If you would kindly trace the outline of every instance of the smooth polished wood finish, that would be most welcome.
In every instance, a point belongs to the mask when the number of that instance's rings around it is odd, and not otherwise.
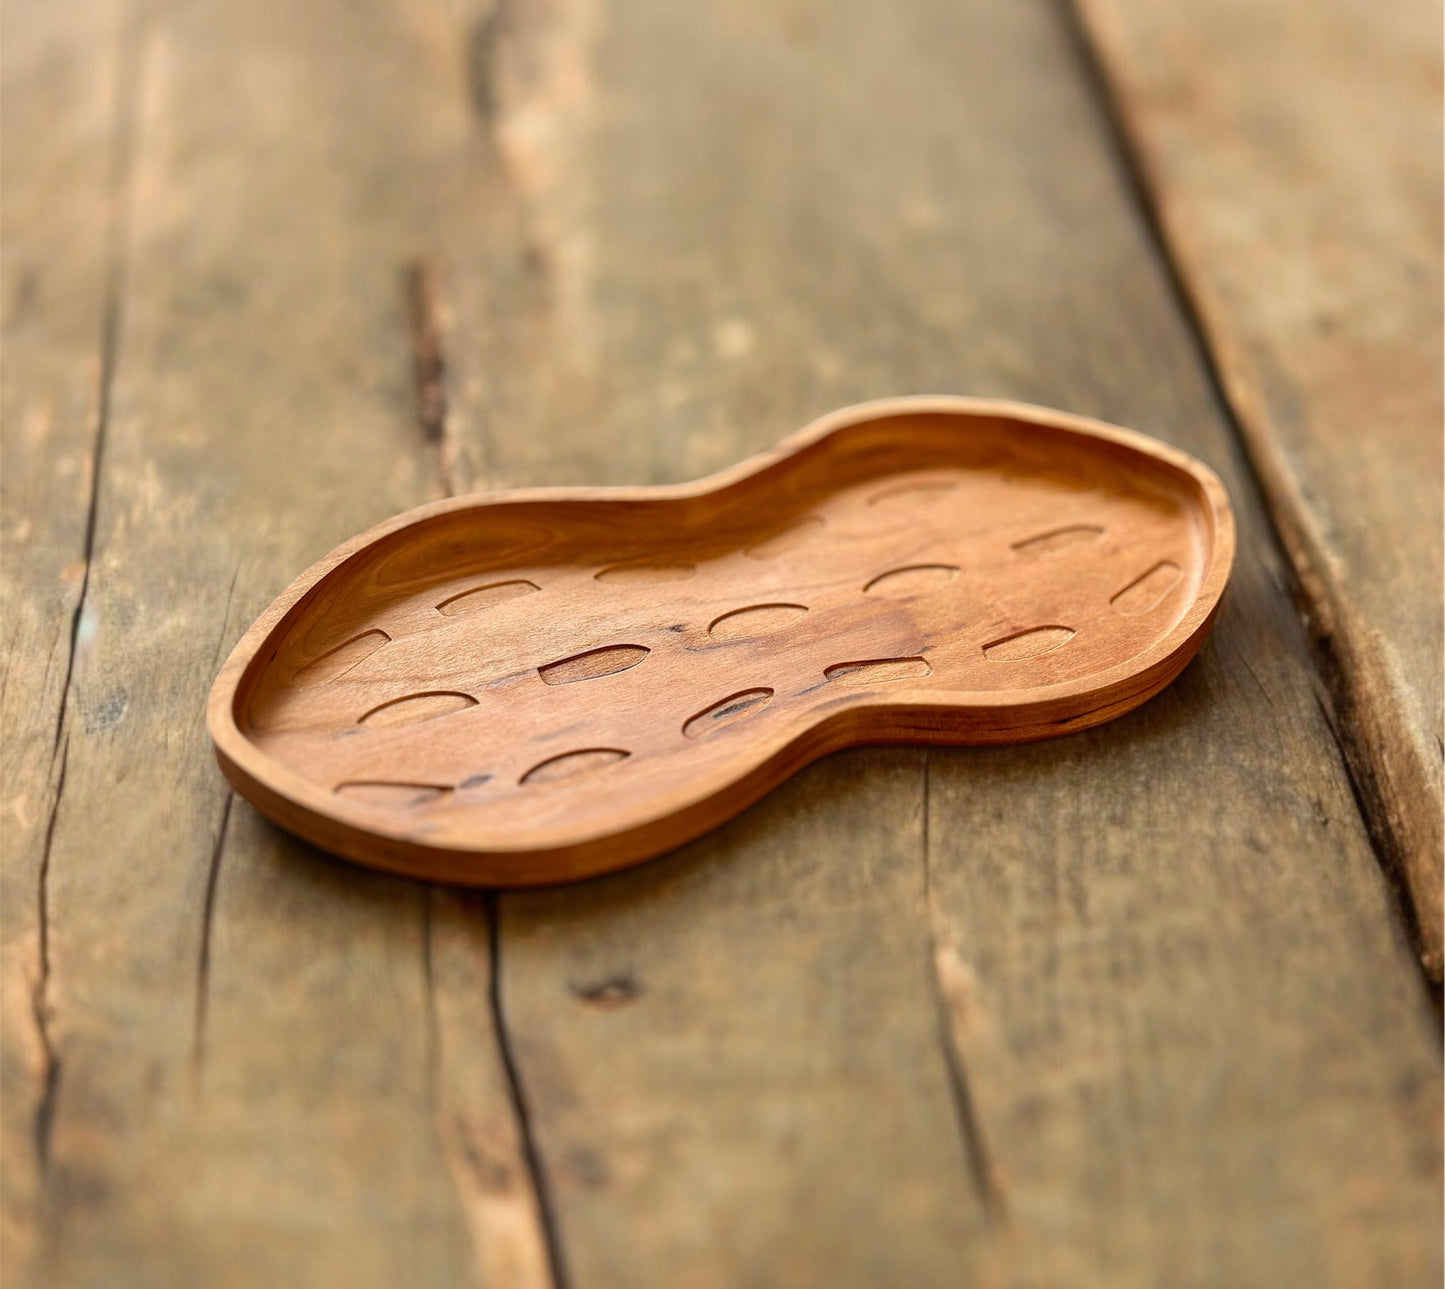
[[[1136,433],[1025,405],[916,397],[844,409],[722,475],[684,487],[487,494],[424,506],[346,544],[296,581],[242,639],[218,677],[208,711],[220,765],[236,788],[282,825],[342,855],[414,875],[478,884],[548,884],[603,872],[661,853],[730,818],[809,761],[849,745],[896,742],[984,744],[1032,741],[1086,729],[1131,710],[1176,677],[1206,637],[1234,560],[1234,523],[1223,484],[1200,462]]]

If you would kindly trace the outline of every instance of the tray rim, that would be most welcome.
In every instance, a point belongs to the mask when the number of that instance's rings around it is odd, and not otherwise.
[[[1218,611],[1236,554],[1236,527],[1227,492],[1217,473],[1194,456],[1143,433],[1089,417],[1019,401],[948,395],[913,395],[856,403],[819,417],[771,447],[697,480],[662,485],[554,486],[480,491],[429,502],[386,519],[337,546],[294,579],[243,634],[218,672],[207,700],[207,725],[219,766],[232,787],[279,825],[334,854],[413,877],[490,886],[551,884],[612,871],[692,840],[737,814],[811,761],[845,747],[891,743],[975,745],[1032,741],[1084,730],[1135,708],[1167,686],[1196,655]],[[366,807],[337,797],[260,749],[236,721],[235,704],[271,636],[314,588],[354,555],[404,528],[460,511],[515,503],[683,500],[727,488],[806,450],[837,431],[868,421],[919,413],[1013,420],[1102,440],[1166,464],[1190,479],[1205,499],[1201,511],[1209,523],[1209,554],[1195,596],[1171,630],[1139,653],[1099,674],[1050,686],[988,692],[988,710],[1010,709],[1030,732],[1020,738],[967,732],[969,705],[940,703],[938,691],[896,689],[884,697],[864,699],[794,734],[742,775],[722,787],[654,812],[639,825],[586,842],[490,848],[421,839],[403,830],[386,828]],[[1085,692],[1100,696],[1100,705],[1042,730],[1036,728],[1049,712]],[[920,723],[903,737],[868,729],[889,720],[906,723],[911,715]],[[608,859],[595,857],[609,842],[616,843]]]

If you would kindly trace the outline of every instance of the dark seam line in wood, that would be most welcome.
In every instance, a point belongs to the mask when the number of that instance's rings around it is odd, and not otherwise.
[[[1357,730],[1353,711],[1358,701],[1349,669],[1339,662],[1331,632],[1309,632],[1324,697],[1316,693],[1316,702],[1325,719],[1359,812],[1395,902],[1403,928],[1435,1006],[1437,1023],[1441,1021],[1442,992],[1445,982],[1434,978],[1427,964],[1421,925],[1421,912],[1411,893],[1407,871],[1408,852],[1405,844],[1390,826],[1366,741]],[[1308,625],[1313,611],[1302,587],[1296,602]]]
[[[1234,655],[1253,681],[1276,723],[1280,725],[1282,718],[1276,703],[1243,648],[1230,637],[1228,644]]]
[[[34,1117],[35,1150],[41,1176],[47,1174],[62,1068],[49,1033],[50,1002],[49,882],[53,844],[68,769],[70,697],[81,625],[90,585],[106,439],[109,426],[126,280],[130,195],[140,77],[138,51],[128,14],[122,11],[114,104],[115,130],[112,138],[106,278],[103,290],[96,419],[91,448],[91,466],[82,551],[83,573],[70,623],[68,649],[52,745],[51,764],[60,763],[38,871],[36,892],[38,956],[36,980],[32,995],[32,1010],[42,1057],[41,1091]]]
[[[494,0],[491,8],[473,23],[466,36],[467,89],[469,106],[484,132],[501,172],[515,188],[516,182],[513,164],[499,137],[505,105],[499,86],[498,60],[504,44],[517,36],[513,30],[516,0]],[[521,260],[529,276],[545,273],[548,257],[536,238],[529,219],[523,214]],[[484,420],[475,427],[469,445],[483,453],[483,466],[489,466],[494,459],[489,433]],[[528,202],[523,197],[524,212]]]
[[[79,635],[90,586],[105,450],[111,415],[113,386],[117,363],[127,272],[127,248],[129,235],[131,172],[133,167],[135,124],[139,93],[139,58],[128,14],[123,12],[119,46],[115,110],[116,127],[112,143],[110,187],[110,213],[107,231],[107,264],[102,310],[96,420],[91,449],[91,470],[83,543],[81,584],[71,619],[69,648],[51,754],[59,745],[67,714]]]
[[[60,744],[68,712],[71,687],[82,619],[88,596],[93,557],[101,474],[110,407],[109,392],[113,371],[116,324],[113,320],[119,312],[119,306],[108,285],[102,331],[100,386],[97,420],[91,447],[91,474],[83,541],[81,583],[71,617],[66,665],[61,688],[61,697],[52,742],[52,763]]]
[[[1329,629],[1320,626],[1335,620],[1330,593],[1294,561],[1285,532],[1286,519],[1272,499],[1265,470],[1229,396],[1196,297],[1175,257],[1145,162],[1114,87],[1102,52],[1094,45],[1075,0],[1054,0],[1065,32],[1080,64],[1084,82],[1104,124],[1103,132],[1115,156],[1133,205],[1137,208],[1209,384],[1267,524],[1271,540],[1289,575],[1286,591],[1304,625],[1312,662],[1335,708],[1345,719],[1329,725],[1363,826],[1422,975],[1433,997],[1440,992],[1425,960],[1419,913],[1408,888],[1403,840],[1396,835],[1378,789],[1370,748],[1352,716],[1354,680],[1339,662]]]
[[[229,586],[225,610],[222,624],[213,653],[210,671],[214,675],[220,660],[228,636],[230,616],[241,562],[238,557]]]
[[[492,8],[473,24],[467,44],[468,87],[473,111],[489,131],[494,128],[498,111],[498,97],[496,85],[496,53],[510,16],[508,0],[495,0]]]
[[[208,1006],[211,939],[220,867],[234,801],[234,792],[228,788],[225,795],[215,840],[210,858],[204,895],[201,932],[197,965],[193,1028],[192,1063],[193,1087],[198,1094],[204,1062],[206,1025]]]
[[[556,1213],[552,1200],[550,1186],[535,1137],[533,1122],[505,1018],[502,983],[500,895],[494,891],[486,894],[485,901],[488,927],[490,964],[489,999],[495,1039],[502,1061],[512,1108],[518,1127],[525,1164],[532,1184],[543,1234],[552,1289],[569,1289]]]
[[[1316,705],[1330,735],[1338,760],[1345,771],[1357,809],[1368,824],[1370,816],[1355,776],[1349,772],[1349,758],[1339,725],[1326,700],[1326,695],[1316,691],[1314,695]],[[1408,941],[1417,952],[1421,941],[1418,911],[1404,884],[1403,870],[1394,869],[1387,865],[1383,869],[1387,882],[1392,889]],[[1445,1005],[1445,985],[1432,979],[1426,971],[1424,980],[1434,1007],[1434,1018],[1438,1028],[1442,1022],[1442,1009]]]
[[[986,1132],[979,1116],[966,1065],[962,1036],[956,1032],[955,1018],[938,965],[939,944],[936,928],[940,914],[933,899],[929,820],[930,808],[930,757],[926,747],[923,752],[922,839],[925,914],[928,926],[928,966],[940,1044],[952,1102],[969,1172],[989,1226],[1001,1227],[1008,1224],[1008,1206]]]
[[[451,464],[452,447],[447,432],[446,363],[437,267],[432,260],[421,256],[405,266],[405,285],[408,327],[411,345],[417,421],[423,440],[436,455],[437,482],[445,496],[455,495]]]
[[[48,992],[50,974],[48,884],[52,846],[65,787],[68,763],[69,740],[68,733],[63,742],[55,793],[48,820],[37,878],[38,935],[36,979],[31,992],[31,1006],[41,1054],[41,1093],[35,1109],[33,1127],[35,1152],[42,1177],[48,1170],[55,1108],[60,1084],[61,1063],[50,1038]]]

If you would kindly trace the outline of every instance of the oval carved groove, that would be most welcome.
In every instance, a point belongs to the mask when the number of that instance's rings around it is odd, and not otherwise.
[[[1070,642],[1076,634],[1072,628],[1050,625],[1030,629],[1002,638],[984,646],[983,650],[985,657],[991,661],[1026,661],[1054,652]]]
[[[630,755],[626,750],[611,748],[589,748],[562,754],[540,762],[521,777],[520,782],[525,785],[550,783],[600,771],[620,762]]]
[[[1090,524],[1075,524],[1051,530],[1011,544],[1012,549],[1022,555],[1052,555],[1077,547],[1095,544],[1103,539],[1105,531],[1101,526]]]
[[[340,678],[389,642],[391,638],[381,629],[371,629],[349,639],[304,666],[295,673],[293,683],[304,688],[320,685]]]
[[[616,584],[645,584],[681,582],[693,578],[696,573],[696,565],[689,563],[635,563],[615,565],[598,571],[594,576],[597,581]]]
[[[525,579],[513,579],[470,589],[449,597],[437,604],[437,611],[446,616],[464,616],[506,601],[536,592],[541,589],[534,583]]]
[[[920,564],[893,569],[874,578],[863,587],[864,592],[892,599],[903,599],[931,591],[953,580],[959,572],[958,566],[942,564]]]
[[[902,484],[879,492],[870,497],[868,504],[872,506],[882,505],[887,506],[928,503],[957,488],[957,482],[949,479],[927,479]]]
[[[645,646],[625,644],[603,647],[583,652],[539,668],[539,673],[544,682],[553,686],[600,678],[625,671],[641,663],[651,651]]]
[[[683,734],[689,738],[699,738],[719,730],[759,711],[770,702],[775,692],[772,688],[761,687],[738,692],[723,699],[689,719],[683,726]]]
[[[932,668],[926,660],[919,656],[893,658],[839,663],[826,668],[824,674],[829,681],[846,685],[861,686],[923,678],[932,674]]]
[[[450,793],[450,787],[445,785],[375,781],[353,781],[337,785],[335,793],[365,805],[390,809],[409,809],[436,801]]]
[[[470,695],[456,691],[430,691],[397,698],[374,707],[361,717],[357,723],[371,728],[395,728],[437,719],[476,706],[477,700]]]
[[[1111,604],[1115,610],[1127,616],[1139,616],[1149,612],[1160,604],[1182,577],[1182,569],[1172,561],[1164,560],[1159,562],[1112,597]]]
[[[708,628],[709,636],[719,640],[734,640],[751,638],[781,630],[795,623],[808,613],[807,607],[799,604],[778,603],[751,606],[731,611],[715,619]]]

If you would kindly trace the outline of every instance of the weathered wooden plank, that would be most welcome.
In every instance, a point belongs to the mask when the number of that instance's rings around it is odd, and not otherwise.
[[[1215,641],[1181,684],[1137,715],[1082,739],[1001,752],[872,751],[829,758],[705,841],[644,869],[573,889],[502,897],[502,997],[571,1279],[575,1284],[1384,1283],[1426,1284],[1438,1275],[1437,1055],[1427,1001],[1315,695],[1311,663],[1268,530],[1057,9],[1046,5],[657,4],[517,6],[493,37],[488,118],[528,202],[535,283],[506,328],[467,265],[453,265],[455,381],[486,393],[457,399],[459,433],[484,420],[493,477],[524,483],[677,479],[723,465],[837,403],[912,389],[1029,397],[1139,425],[1192,449],[1225,472],[1243,514],[1240,567]]]
[[[1295,569],[1337,711],[1338,726],[1378,843],[1412,900],[1424,967],[1437,983],[1442,970],[1442,524],[1440,8],[1431,0],[1375,5],[1356,0],[1238,0],[1194,6],[1159,0],[1082,0],[1081,7],[1163,228]]]
[[[0,151],[0,307],[4,361],[0,368],[0,432],[4,441],[0,477],[0,598],[4,604],[4,643],[0,650],[0,785],[4,861],[0,873],[0,1129],[6,1144],[0,1179],[0,1281],[21,1284],[32,1271],[42,1189],[43,1148],[57,1068],[48,1034],[48,973],[42,889],[52,813],[65,765],[61,711],[76,607],[82,590],[105,340],[116,65],[115,5],[8,5],[0,41],[0,93],[5,103]]]
[[[543,1241],[510,1093],[490,1023],[486,928],[415,887],[340,868],[232,806],[211,759],[202,721],[203,700],[224,650],[294,571],[353,530],[438,491],[438,455],[417,426],[404,272],[444,215],[473,220],[491,181],[466,104],[464,41],[444,7],[250,4],[151,5],[131,15],[116,126],[91,124],[99,109],[82,96],[72,132],[121,139],[112,362],[105,373],[106,447],[63,731],[69,750],[48,853],[48,1027],[55,1079],[17,1042],[6,1113],[20,1119],[46,1102],[38,1198],[24,1190],[32,1135],[6,1127],[7,1182],[16,1166],[15,1224],[38,1237],[43,1284],[547,1284]],[[19,148],[26,184],[6,187],[6,207],[34,234],[40,294],[56,318],[34,344],[59,406],[48,441],[22,416],[16,432],[38,438],[15,518],[36,526],[24,641],[39,639],[66,594],[52,566],[77,559],[86,489],[42,473],[43,452],[82,481],[61,415],[84,422],[100,332],[84,274],[91,250],[69,257],[63,218],[49,236],[40,218],[87,196],[89,155],[65,156],[69,177],[46,181],[47,153]],[[80,14],[40,48],[6,46],[19,67],[6,124],[32,122],[92,66],[115,61],[116,33]],[[50,725],[55,726],[60,682],[22,674]],[[15,958],[34,957],[35,925],[6,924]],[[44,760],[39,754],[22,806],[44,811]],[[33,844],[13,870],[33,909]],[[65,670],[67,620],[52,668]],[[46,386],[16,396],[41,403]]]
[[[1272,552],[1185,334],[1117,179],[1054,12],[1041,6],[718,7],[683,14],[659,3],[472,11],[235,5],[204,14],[163,10],[143,35],[127,303],[88,612],[95,643],[76,657],[72,767],[54,837],[54,1040],[62,1057],[45,1226],[59,1283],[444,1282],[546,1283],[525,1161],[537,1156],[572,1283],[1158,1282],[1281,1283],[1303,1268],[1338,1283],[1423,1279],[1435,1261],[1434,1038],[1387,901],[1310,693],[1303,640],[1270,575]],[[1174,693],[1091,739],[993,755],[869,751],[829,759],[715,836],[648,869],[566,892],[501,899],[503,1048],[492,1045],[491,940],[479,905],[343,869],[283,839],[219,794],[198,721],[212,658],[305,558],[443,480],[641,481],[699,474],[852,397],[930,387],[1053,400],[1170,435],[1224,467],[1244,508],[1245,559],[1218,641]],[[415,256],[433,261],[446,406],[434,455],[416,451],[400,266]],[[284,468],[299,439],[314,471],[305,490]],[[462,114],[464,51],[481,126]]]

